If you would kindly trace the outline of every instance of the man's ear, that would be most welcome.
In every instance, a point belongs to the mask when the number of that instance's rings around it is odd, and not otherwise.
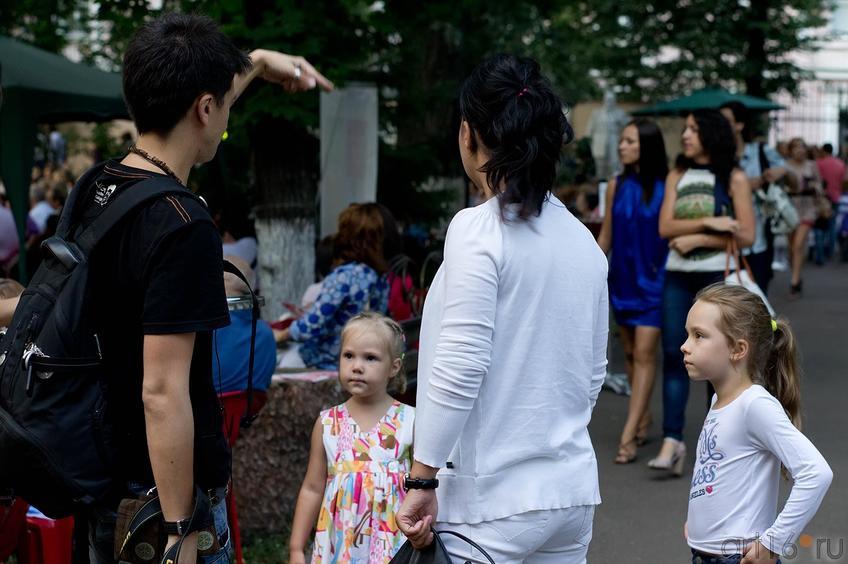
[[[193,108],[197,118],[201,124],[206,125],[208,124],[210,117],[212,106],[215,102],[214,96],[208,93],[204,93],[197,97]]]

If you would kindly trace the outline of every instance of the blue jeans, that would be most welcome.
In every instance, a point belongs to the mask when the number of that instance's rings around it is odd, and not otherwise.
[[[699,553],[693,549],[692,552],[693,555],[692,560],[692,564],[738,564],[742,561],[743,554],[738,554],[723,556],[715,556]],[[780,558],[775,564],[781,564]]]
[[[99,508],[94,510],[89,520],[89,556],[91,564],[114,564],[114,540],[117,515],[112,509]],[[207,556],[198,556],[197,562],[201,564],[229,564],[234,561],[232,544],[230,540],[224,488],[220,488],[212,505],[212,512],[219,544],[221,548],[214,554]],[[138,495],[144,494],[150,488],[131,483],[129,488],[132,493]]]
[[[723,281],[724,277],[723,272],[688,272],[666,271],[665,283],[663,291],[662,322],[663,374],[663,436],[682,440],[685,420],[685,413],[689,392],[689,378],[683,362],[683,355],[680,348],[687,338],[685,327],[686,319],[698,291],[711,284]]]

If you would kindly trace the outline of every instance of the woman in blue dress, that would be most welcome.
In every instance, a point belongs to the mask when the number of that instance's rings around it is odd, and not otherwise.
[[[659,235],[658,221],[664,193],[664,182],[668,171],[666,151],[661,131],[653,121],[641,117],[626,125],[622,131],[618,149],[624,173],[609,181],[606,196],[606,210],[598,242],[604,252],[610,254],[609,280],[610,302],[618,327],[625,354],[627,375],[632,388],[626,421],[622,432],[615,463],[624,464],[635,461],[637,446],[644,444],[651,421],[649,406],[656,369],[656,352],[660,334],[664,267],[668,252],[668,245]]]

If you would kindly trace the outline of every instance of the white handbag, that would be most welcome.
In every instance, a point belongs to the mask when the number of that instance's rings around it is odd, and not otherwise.
[[[760,297],[774,319],[775,311],[762,290],[755,281],[751,270],[747,260],[739,251],[735,239],[731,236],[727,244],[726,255],[725,284],[730,285],[738,285],[743,287]],[[737,266],[735,272],[730,272],[730,259],[732,255]]]
[[[767,191],[760,189],[755,192],[758,201],[765,216],[769,222],[769,226],[773,235],[787,235],[793,231],[800,223],[800,219],[794,205],[793,205],[789,196],[782,187],[776,184],[772,184],[767,187]]]

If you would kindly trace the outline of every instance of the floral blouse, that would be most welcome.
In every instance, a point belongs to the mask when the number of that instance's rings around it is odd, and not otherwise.
[[[315,302],[305,314],[290,326],[290,339],[300,343],[300,355],[304,363],[308,366],[326,370],[337,370],[340,351],[341,332],[346,322],[355,315],[366,310],[371,310],[386,314],[388,306],[388,284],[386,278],[364,263],[349,262],[332,270],[322,282],[321,291]]]

